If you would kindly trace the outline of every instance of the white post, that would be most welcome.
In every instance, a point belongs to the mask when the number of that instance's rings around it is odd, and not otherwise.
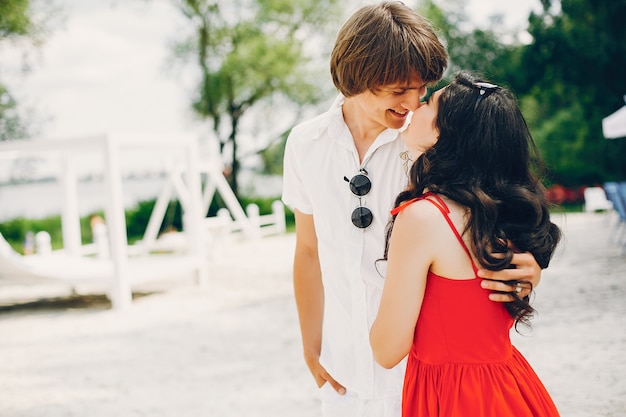
[[[249,237],[253,238],[257,238],[261,236],[261,227],[260,210],[258,205],[251,203],[246,208],[246,212],[251,228],[249,233]],[[243,224],[241,228],[245,231]]]
[[[90,224],[91,228],[93,244],[95,245],[96,254],[98,258],[104,259],[109,258],[110,251],[109,248],[109,242],[107,228],[105,223],[103,219],[99,216],[93,216],[90,220]]]
[[[208,285],[209,275],[208,266],[205,259],[203,234],[203,220],[205,216],[203,209],[201,176],[199,168],[198,155],[198,148],[196,138],[189,141],[187,148],[187,173],[188,203],[185,208],[184,213],[184,231],[188,240],[189,250],[196,262],[197,274],[197,281],[200,286],[204,286]]]
[[[285,210],[284,205],[281,200],[276,200],[271,204],[272,212],[275,217],[275,229],[277,233],[286,233],[286,225]]]
[[[78,205],[77,176],[75,168],[74,159],[70,151],[66,151],[68,152],[61,160],[62,168],[61,166],[62,173],[61,182],[63,198],[62,217],[61,216],[62,225],[63,247],[71,256],[80,256],[82,243],[81,240],[80,219]]]
[[[51,246],[51,238],[50,234],[46,231],[40,231],[35,234],[35,254],[45,256],[50,255],[52,251]]]
[[[130,307],[132,300],[132,291],[128,274],[128,247],[126,227],[125,212],[122,189],[122,174],[119,159],[119,147],[115,138],[108,136],[104,138],[105,172],[108,195],[106,207],[106,220],[110,243],[111,257],[114,269],[113,285],[110,293],[113,309],[126,309]]]

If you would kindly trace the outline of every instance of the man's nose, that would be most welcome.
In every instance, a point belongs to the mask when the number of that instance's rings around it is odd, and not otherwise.
[[[410,111],[414,111],[418,109],[421,105],[421,96],[419,90],[408,90],[405,94],[405,99],[403,103],[403,107]]]

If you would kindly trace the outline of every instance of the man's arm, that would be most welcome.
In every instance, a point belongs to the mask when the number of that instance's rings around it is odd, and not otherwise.
[[[514,297],[524,297],[530,294],[531,288],[527,285],[523,285],[521,292],[515,292],[516,286],[515,282],[520,281],[529,281],[532,285],[532,289],[536,288],[539,284],[541,277],[541,269],[533,255],[528,252],[523,253],[514,253],[511,263],[517,267],[513,269],[506,269],[499,271],[491,271],[484,269],[479,270],[478,274],[481,278],[485,278],[481,284],[483,288],[493,291],[489,296],[492,301],[501,302],[508,302],[513,301]]]
[[[322,338],[322,327],[324,303],[324,294],[317,245],[317,238],[314,226],[313,216],[302,213],[296,209],[295,213],[296,233],[296,243],[293,274],[295,299],[298,312],[305,360],[319,388],[328,381],[338,393],[344,394],[346,390],[329,375],[319,362]]]

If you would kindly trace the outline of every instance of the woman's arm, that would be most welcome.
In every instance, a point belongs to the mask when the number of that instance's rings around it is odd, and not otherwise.
[[[442,216],[429,202],[418,202],[412,204],[399,213],[395,221],[389,244],[387,274],[378,313],[370,332],[370,342],[376,362],[386,368],[391,368],[401,361],[409,352],[413,341],[414,333],[425,290],[427,274],[433,259],[434,251],[429,243],[433,227],[432,215]]]

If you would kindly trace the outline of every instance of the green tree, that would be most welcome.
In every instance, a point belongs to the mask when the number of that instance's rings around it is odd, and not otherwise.
[[[449,52],[449,67],[445,79],[461,70],[475,72],[495,82],[508,85],[515,89],[518,83],[517,76],[519,69],[521,53],[521,44],[516,35],[503,25],[503,17],[499,15],[490,16],[490,29],[481,29],[471,22],[466,11],[467,0],[452,0],[445,2],[446,10],[441,9],[433,0],[426,0],[420,3],[419,11],[431,21],[439,33]]]
[[[31,31],[32,23],[30,16],[29,4],[29,0],[3,0],[0,4],[0,39],[8,39],[14,37],[26,35]]]
[[[551,171],[553,181],[568,185],[581,185],[626,178],[626,140],[605,140],[602,134],[601,120],[624,105],[623,97],[626,93],[626,78],[623,73],[626,66],[626,25],[622,22],[626,12],[626,0],[542,0],[543,11],[530,14],[528,31],[532,38],[532,43],[524,44],[503,30],[501,17],[493,16],[489,30],[477,28],[470,23],[465,10],[466,0],[452,0],[445,3],[448,8],[444,11],[431,0],[421,2],[421,10],[441,32],[450,53],[450,74],[462,69],[479,72],[495,82],[508,86],[517,94],[534,136]]]
[[[29,135],[27,126],[18,111],[18,107],[16,101],[6,86],[0,83],[0,141],[25,138]]]
[[[42,42],[45,32],[45,23],[52,13],[50,7],[45,5],[38,5],[39,13],[35,13],[32,0],[0,0],[0,51],[10,47],[28,48],[32,46],[39,46]],[[17,102],[4,80],[0,79],[0,140],[22,139],[30,136],[29,120],[25,119],[21,113]],[[8,63],[0,61],[0,69]]]
[[[626,11],[626,0],[564,0],[560,1],[542,0],[543,11],[530,17],[528,30],[534,40],[522,50],[520,70],[524,72],[519,90],[527,96],[524,102],[524,110],[534,115],[530,124],[536,140],[545,152],[546,159],[552,170],[555,181],[567,185],[579,185],[626,178],[626,140],[605,140],[602,133],[601,120],[624,105],[623,96],[626,92],[626,26],[623,21]]]
[[[314,102],[320,98],[320,75],[311,63],[316,53],[326,52],[318,46],[329,44],[323,40],[324,29],[333,23],[329,16],[335,16],[336,0],[325,0],[317,2],[306,0],[233,0],[229,1],[191,0],[177,1],[178,7],[191,23],[194,31],[189,38],[177,45],[176,49],[178,56],[188,57],[193,56],[200,71],[198,86],[193,101],[193,108],[199,116],[212,122],[212,128],[219,143],[220,153],[230,152],[230,170],[229,180],[234,193],[238,193],[237,176],[240,166],[238,140],[243,118],[254,106],[261,113],[260,106],[283,118],[291,112],[296,114],[298,106]],[[322,43],[318,42],[321,34]]]
[[[30,32],[32,25],[30,17],[29,4],[29,0],[9,0],[0,2],[0,48],[3,48],[7,42],[26,35]],[[17,104],[11,93],[0,79],[0,140],[6,140],[25,137],[26,133],[26,129],[17,111]]]

